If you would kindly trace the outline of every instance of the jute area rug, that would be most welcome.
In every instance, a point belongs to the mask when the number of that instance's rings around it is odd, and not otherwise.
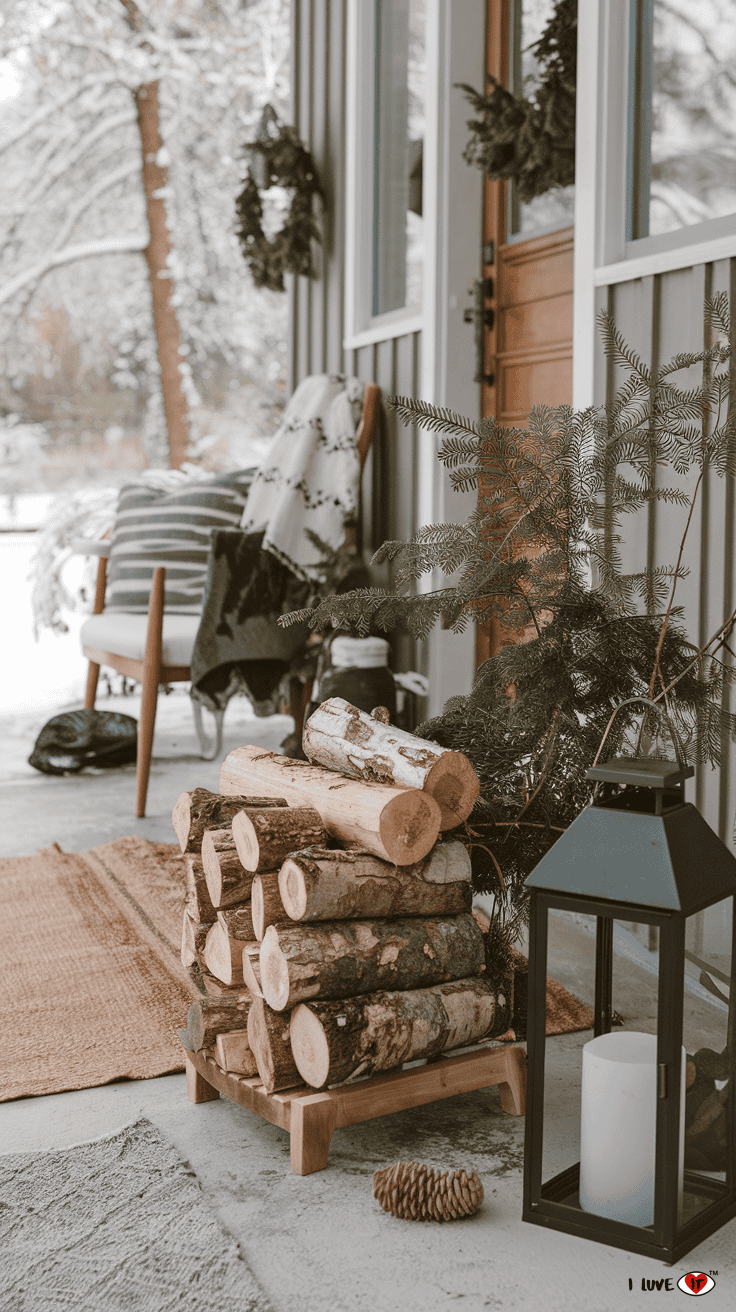
[[[61,1151],[0,1156],[0,1250],[2,1257],[0,1312],[183,1312],[210,1312],[214,1308],[237,1312],[272,1312],[271,1306],[231,1236],[223,1229],[201,1192],[194,1173],[151,1123],[143,1119],[107,1138]]]
[[[185,870],[177,845],[153,843],[133,835],[79,854],[67,854],[55,846],[29,857],[0,859],[0,969],[4,1002],[0,1024],[0,1101],[101,1085],[122,1077],[149,1078],[183,1069],[182,1047],[176,1035],[197,992],[179,960]]]

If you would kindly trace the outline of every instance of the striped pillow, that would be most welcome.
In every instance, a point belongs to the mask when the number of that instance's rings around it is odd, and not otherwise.
[[[119,497],[109,556],[106,611],[144,613],[148,611],[153,572],[157,566],[166,566],[165,607],[168,613],[199,614],[202,608],[211,530],[215,528],[238,528],[255,469],[247,469],[205,481],[190,481],[169,492],[139,484],[122,487]]]

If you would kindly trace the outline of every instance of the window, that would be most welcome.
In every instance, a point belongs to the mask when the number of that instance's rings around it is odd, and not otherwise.
[[[659,236],[736,213],[736,6],[733,0],[636,0],[632,6],[630,50],[628,234],[630,240]]]
[[[351,0],[351,61],[348,85],[354,92],[349,100],[346,288],[348,341],[399,335],[411,319],[414,331],[422,314],[426,228],[423,176],[426,159],[427,11],[433,9],[429,0]]]
[[[425,116],[426,45],[425,38],[425,0],[376,0],[375,35],[375,103],[372,316],[406,308],[421,308],[424,259],[422,181]]]
[[[539,69],[532,47],[538,42],[554,11],[554,0],[514,0],[512,12],[511,37],[511,90],[530,99],[539,80]],[[571,226],[574,220],[574,185],[554,188],[528,202],[521,202],[518,197],[516,185],[512,182],[508,188],[509,200],[508,232],[510,241],[522,240]]]

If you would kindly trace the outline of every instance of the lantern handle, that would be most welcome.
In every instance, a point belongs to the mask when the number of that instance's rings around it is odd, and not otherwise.
[[[616,717],[623,708],[634,703],[642,703],[650,707],[666,722],[675,750],[678,765],[682,770],[685,766],[685,756],[681,741],[670,717],[660,705],[649,697],[639,696],[634,696],[620,703],[614,710],[607,725],[593,763],[593,769],[597,764],[606,740]]]

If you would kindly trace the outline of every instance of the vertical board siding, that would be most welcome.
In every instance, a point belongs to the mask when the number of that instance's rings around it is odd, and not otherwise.
[[[321,224],[324,243],[315,249],[317,279],[290,278],[289,391],[310,373],[342,372],[379,385],[384,395],[418,396],[421,334],[415,333],[356,349],[344,350],[345,189],[346,169],[346,64],[347,0],[293,0],[292,94],[294,126],[312,153],[326,195]],[[362,545],[367,559],[387,539],[407,538],[417,529],[416,432],[399,426],[394,414],[385,410],[374,448],[366,461],[361,490]],[[393,635],[395,669],[420,668],[422,659],[413,640],[404,635]],[[378,585],[388,584],[393,572],[390,568],[376,571]]]
[[[626,340],[654,372],[678,352],[699,351],[709,344],[703,310],[704,299],[722,291],[728,292],[733,314],[736,309],[736,260],[724,259],[712,264],[703,264],[598,289],[596,310],[608,309]],[[678,583],[675,603],[684,609],[680,622],[693,643],[701,647],[730,614],[736,604],[735,479],[721,476],[710,468],[701,484],[688,536],[683,562],[690,574]],[[626,571],[676,562],[689,508],[654,503],[635,515],[623,516],[620,525],[622,558]],[[698,766],[691,798],[724,841],[731,845],[736,811],[736,745],[728,738],[723,745],[721,769]],[[610,400],[622,378],[620,370],[604,360],[599,349],[595,377],[597,401]],[[665,477],[669,486],[679,486],[692,495],[698,470],[680,478],[668,469]],[[674,376],[678,386],[696,385],[703,378],[700,366]],[[730,687],[725,688],[723,705],[732,710],[736,699]]]

